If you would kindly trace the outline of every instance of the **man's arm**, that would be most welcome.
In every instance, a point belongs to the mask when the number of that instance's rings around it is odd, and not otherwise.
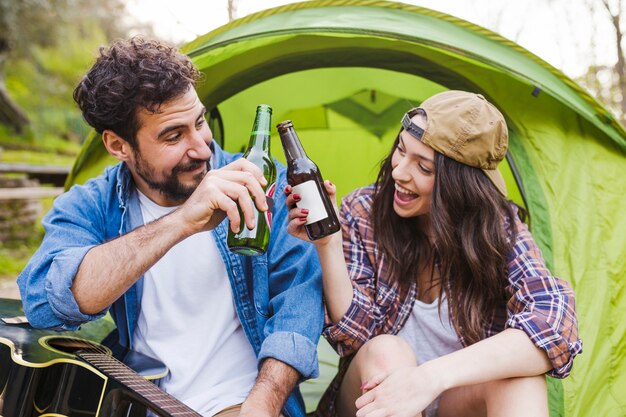
[[[110,305],[133,285],[135,281],[153,265],[173,246],[186,237],[179,218],[172,213],[116,239],[101,245],[93,247],[85,256],[79,267],[71,289],[81,311],[86,314],[96,314]]]
[[[257,416],[278,417],[289,395],[296,385],[300,376],[296,370],[290,366],[273,358],[268,358],[263,361],[256,381],[249,395],[242,406],[240,417],[249,416]]]
[[[85,256],[78,269],[72,285],[72,292],[82,313],[89,314],[98,313],[110,305],[120,296],[146,271],[153,265],[174,245],[187,237],[199,232],[209,230],[216,226],[227,216],[234,231],[239,231],[240,216],[236,202],[239,200],[247,225],[252,227],[254,223],[253,198],[259,210],[267,210],[267,205],[261,183],[265,181],[259,168],[243,158],[217,170],[213,170],[208,173],[188,200],[178,209],[166,216],[114,240],[92,248]]]

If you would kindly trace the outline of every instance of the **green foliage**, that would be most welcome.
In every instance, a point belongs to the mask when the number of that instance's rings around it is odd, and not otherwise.
[[[10,96],[7,101],[15,103],[27,115],[30,123],[20,135],[12,133],[13,139],[28,144],[41,144],[52,138],[59,138],[78,143],[87,135],[89,129],[72,99],[73,90],[96,56],[98,47],[106,44],[113,39],[127,36],[130,31],[151,35],[152,29],[148,26],[141,26],[126,15],[125,3],[121,0],[109,0],[101,3],[88,0],[0,0],[0,85],[4,81]],[[0,131],[0,140],[6,140],[2,137],[4,132]],[[9,124],[14,118],[3,122]]]
[[[50,137],[60,137],[77,142],[87,134],[88,126],[84,121],[72,98],[73,89],[93,61],[97,45],[107,43],[103,31],[96,26],[87,36],[82,36],[77,27],[69,27],[64,30],[66,40],[63,45],[52,47],[33,47],[30,58],[20,58],[7,62],[5,80],[8,89],[12,94],[13,99],[22,107],[32,121],[30,134],[35,142],[43,142]]]
[[[91,0],[0,0],[0,54],[8,51],[12,57],[29,57],[33,47],[37,46],[46,48],[57,46],[63,47],[68,38],[66,31],[70,28],[80,31],[79,36],[86,37],[94,30],[102,30],[106,35],[106,39],[112,39],[118,37],[125,36],[131,28],[136,28],[137,24],[126,17],[125,3],[121,0],[110,0],[98,2]]]
[[[7,162],[55,165],[71,166],[79,152],[81,146],[79,143],[71,142],[61,137],[45,132],[35,141],[32,136],[32,132],[18,136],[7,127],[0,125],[0,161]]]
[[[0,279],[15,279],[26,265],[28,261],[40,245],[44,232],[43,226],[41,224],[41,220],[45,214],[52,208],[53,198],[42,199],[42,214],[36,223],[34,232],[32,238],[21,242],[6,243],[0,242]]]
[[[7,50],[16,55],[27,55],[30,51],[29,47],[33,45],[42,45],[46,46],[53,45],[57,37],[57,32],[62,25],[60,25],[66,13],[72,9],[69,0],[0,0],[0,52]]]
[[[39,240],[33,240],[33,241],[22,243],[18,245],[4,246],[6,245],[0,243],[0,279],[7,278],[15,279],[23,269],[28,261],[39,245]]]
[[[58,154],[59,153],[47,153],[19,150],[10,150],[12,151],[3,150],[1,158],[2,162],[13,163],[23,163],[47,165],[57,165],[71,167],[75,158],[74,156]]]

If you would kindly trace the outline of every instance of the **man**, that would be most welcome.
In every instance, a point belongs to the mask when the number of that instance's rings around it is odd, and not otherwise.
[[[253,202],[262,211],[269,209],[262,186],[267,185],[261,171],[246,159],[236,159],[214,143],[205,119],[205,110],[194,89],[199,73],[188,58],[169,46],[156,41],[135,38],[100,49],[100,56],[74,92],[74,98],[88,123],[100,133],[105,147],[121,163],[107,169],[104,174],[60,196],[43,222],[47,232],[41,246],[18,279],[26,314],[33,327],[75,329],[86,321],[98,319],[110,310],[118,328],[121,344],[161,360],[171,371],[162,383],[164,389],[203,415],[278,416],[281,412],[289,417],[304,415],[302,398],[295,387],[299,380],[318,376],[316,347],[323,320],[320,272],[312,246],[300,243],[286,234],[287,212],[282,193],[276,193],[274,225],[267,255],[246,258],[227,251],[226,238],[229,225],[234,231],[254,225]],[[285,170],[279,168],[278,187],[286,186]],[[242,208],[247,224],[240,224],[238,206]]]

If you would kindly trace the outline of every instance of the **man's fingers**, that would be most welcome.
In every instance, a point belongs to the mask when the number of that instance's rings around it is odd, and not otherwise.
[[[268,185],[267,181],[264,177],[263,172],[260,168],[251,162],[244,158],[241,158],[221,168],[222,170],[235,171],[248,172],[252,174],[262,186]]]
[[[261,211],[268,211],[268,206],[265,193],[257,178],[252,173],[245,171],[227,170],[223,170],[210,171],[211,178],[209,181],[213,178],[219,178],[220,180],[227,181],[241,185],[247,189],[247,193],[253,198],[257,207]]]
[[[238,199],[238,204],[244,219],[246,227],[251,230],[255,227],[257,219],[257,212],[254,206],[254,202],[249,196],[245,195],[240,195]]]
[[[235,182],[224,182],[222,186],[222,190],[225,195],[238,205],[244,218],[245,224],[249,229],[254,228],[256,223],[256,211],[254,206],[255,204],[253,200],[249,194],[249,190],[245,187]],[[239,226],[243,228],[243,225]]]
[[[219,194],[216,199],[216,202],[219,208],[219,209],[214,212],[214,215],[222,211],[228,218],[230,223],[230,227],[233,232],[237,234],[240,230],[241,226],[240,216],[237,204],[229,197],[225,194]]]

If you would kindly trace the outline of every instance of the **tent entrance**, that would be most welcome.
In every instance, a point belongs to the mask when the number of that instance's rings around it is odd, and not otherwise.
[[[242,151],[247,143],[254,116],[254,110],[258,104],[265,103],[273,106],[273,126],[284,119],[291,119],[308,154],[319,166],[324,176],[336,183],[340,197],[358,187],[372,183],[375,179],[381,161],[387,154],[399,130],[401,117],[409,108],[417,106],[426,98],[447,88],[427,78],[385,69],[357,67],[337,67],[312,69],[284,74],[253,85],[233,95],[217,105],[222,125],[219,129],[213,121],[215,138],[227,150],[233,152]],[[506,180],[510,198],[520,205],[525,206],[519,186],[509,163],[505,161],[500,168]],[[285,162],[278,134],[273,128],[271,149],[273,157]],[[462,81],[450,81],[452,85],[466,84]]]

